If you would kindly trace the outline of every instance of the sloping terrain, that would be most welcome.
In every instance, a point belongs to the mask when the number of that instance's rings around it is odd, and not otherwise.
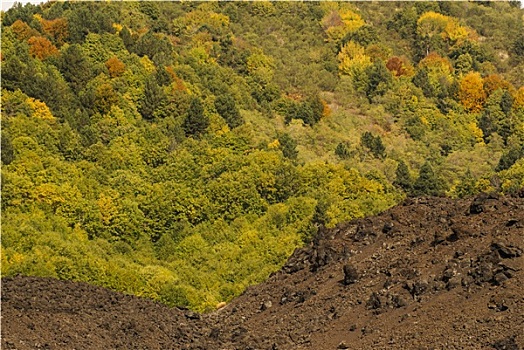
[[[281,271],[273,275],[264,283],[251,287],[241,296],[221,309],[202,316],[186,310],[166,307],[155,302],[112,292],[85,284],[30,277],[3,278],[2,283],[2,349],[332,349],[522,349],[524,345],[524,257],[524,196],[504,197],[482,194],[468,200],[454,200],[442,198],[423,198],[411,199],[377,216],[353,221],[329,230],[322,231],[308,247],[295,251]]]

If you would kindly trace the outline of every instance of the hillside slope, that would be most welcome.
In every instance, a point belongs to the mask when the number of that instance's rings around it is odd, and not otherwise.
[[[1,121],[2,235],[0,251],[2,276],[36,276],[83,282],[201,312],[213,311],[218,303],[232,301],[248,287],[262,282],[281,268],[294,250],[308,244],[321,226],[331,228],[341,223],[377,214],[401,202],[405,197],[440,196],[463,198],[483,192],[516,193],[524,186],[524,13],[519,2],[359,2],[277,1],[273,2],[51,1],[41,5],[19,4],[1,14]]]
[[[377,216],[355,220],[319,233],[308,247],[296,250],[281,271],[274,274],[264,283],[252,287],[223,308],[209,314],[199,315],[187,310],[167,307],[148,300],[127,296],[89,285],[43,278],[17,276],[2,279],[2,349],[166,349],[481,349],[522,349],[524,345],[524,300],[521,288],[524,282],[524,196],[503,197],[481,194],[474,198],[459,200],[436,198],[409,199]]]

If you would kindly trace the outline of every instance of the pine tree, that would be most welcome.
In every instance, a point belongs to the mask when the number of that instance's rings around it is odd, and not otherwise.
[[[149,77],[146,81],[143,97],[142,97],[139,109],[139,111],[144,118],[150,120],[154,118],[155,113],[164,103],[166,99],[165,93],[162,89],[157,83],[155,77]]]
[[[215,103],[215,107],[218,113],[226,122],[231,129],[235,128],[245,123],[242,117],[239,112],[234,99],[229,95],[221,95],[216,98]]]
[[[371,66],[367,67],[365,71],[368,76],[368,81],[366,89],[366,95],[370,101],[376,96],[381,96],[385,94],[390,87],[392,83],[392,75],[382,60],[376,60]]]
[[[403,190],[407,193],[411,193],[411,192],[413,188],[413,182],[410,175],[409,170],[406,164],[403,160],[400,160],[397,166],[396,173],[396,177],[393,183],[393,185],[397,186]]]
[[[337,146],[335,150],[335,154],[340,158],[342,159],[346,159],[350,158],[351,154],[346,143],[342,142],[340,142]]]
[[[119,34],[126,48],[129,52],[134,52],[134,49],[135,41],[131,33],[127,27],[124,27],[120,32]]]
[[[374,157],[379,158],[385,158],[386,154],[385,153],[385,147],[380,136],[374,136],[369,132],[364,132],[361,137],[361,145],[366,148],[372,153]]]
[[[198,138],[202,134],[203,134],[208,127],[210,123],[209,118],[204,115],[204,108],[201,100],[197,97],[192,98],[192,99],[183,124],[183,128],[185,132],[186,136],[194,136]]]
[[[66,48],[64,52],[62,52],[59,63],[59,69],[65,79],[70,85],[72,90],[77,94],[86,86],[88,81],[92,78],[94,70],[88,59],[84,53],[80,45],[74,44]]]
[[[419,176],[416,180],[413,187],[413,194],[416,196],[420,196],[424,195],[435,196],[440,195],[443,189],[442,181],[438,177],[434,172],[432,167],[429,162],[426,161],[422,166],[419,173]]]
[[[282,152],[284,156],[285,157],[289,159],[295,160],[296,159],[298,155],[298,151],[296,149],[297,143],[289,134],[285,133],[278,135],[278,140],[280,144]]]
[[[412,80],[413,84],[421,89],[422,89],[423,93],[425,97],[434,97],[434,90],[429,81],[429,77],[428,72],[426,68],[422,68],[418,70],[417,70],[416,74],[413,76]]]
[[[386,157],[385,149],[386,151],[386,149],[382,141],[381,137],[377,135],[374,138],[371,151],[376,158],[380,158],[382,159]]]

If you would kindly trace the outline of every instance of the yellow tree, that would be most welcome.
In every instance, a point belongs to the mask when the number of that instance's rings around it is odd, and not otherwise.
[[[365,24],[364,20],[356,13],[346,8],[340,9],[332,9],[323,17],[322,24],[324,29],[330,41],[338,41],[342,39],[349,33],[354,32]]]
[[[514,104],[515,108],[524,108],[524,87],[520,87],[516,93],[515,94],[514,99],[515,97]]]
[[[57,120],[56,119],[52,114],[47,105],[39,100],[33,98],[29,98],[26,102],[28,106],[32,109],[33,109],[33,117],[40,119],[46,120],[53,123]]]
[[[459,85],[459,91],[458,93],[459,99],[463,106],[469,111],[473,112],[477,112],[481,110],[486,99],[486,93],[484,89],[484,82],[479,72],[470,72],[464,76]]]
[[[255,50],[255,52],[249,56],[246,63],[249,74],[254,77],[265,83],[271,82],[274,74],[275,64],[272,58],[266,55],[260,50]]]
[[[474,40],[476,39],[476,35],[474,31],[467,27],[461,26],[456,18],[443,15],[432,10],[421,15],[417,22],[417,33],[424,41],[426,45],[426,54],[429,54],[433,50],[437,49],[442,44],[453,45],[467,39]]]
[[[444,87],[443,85],[450,85],[453,80],[453,68],[450,62],[447,58],[441,56],[434,52],[432,52],[419,62],[418,68],[427,71],[428,81],[435,95],[437,95],[443,91]]]
[[[354,78],[360,75],[367,67],[372,65],[371,58],[365,54],[365,49],[357,43],[351,41],[344,45],[338,55],[339,65],[339,69],[342,74],[348,75]]]

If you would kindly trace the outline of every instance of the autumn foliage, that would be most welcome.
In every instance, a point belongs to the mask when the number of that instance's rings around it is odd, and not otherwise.
[[[392,72],[395,76],[399,77],[400,76],[409,75],[413,73],[413,69],[405,59],[394,56],[389,59],[386,64],[387,69]]]
[[[115,56],[113,56],[105,62],[105,65],[108,70],[110,75],[112,78],[120,76],[125,72],[125,64]]]
[[[349,33],[354,32],[365,24],[364,20],[356,13],[348,9],[343,8],[338,10],[333,10],[325,15],[322,21],[322,25],[324,29],[330,40],[337,41],[343,38]]]
[[[499,89],[508,89],[506,90],[514,91],[514,87],[502,77],[500,75],[496,74],[492,74],[484,78],[484,89],[486,93],[488,96],[495,91]]]
[[[20,20],[16,20],[11,26],[11,28],[19,40],[26,40],[33,36],[38,35],[38,32],[32,28],[27,24],[24,22]]]
[[[448,58],[442,57],[435,52],[430,52],[424,59],[420,61],[419,66],[423,68],[428,68],[429,70],[433,70],[448,74],[452,72],[453,68]]]
[[[42,60],[50,56],[57,56],[59,52],[57,48],[47,39],[43,37],[39,36],[33,36],[27,41],[30,46],[29,52],[32,56],[38,58]]]
[[[468,110],[472,112],[477,112],[481,110],[484,102],[486,98],[486,93],[484,89],[484,82],[479,72],[470,72],[460,81],[459,92],[459,99],[463,106]]]
[[[57,18],[52,20],[48,20],[44,19],[39,16],[36,16],[42,26],[43,31],[54,39],[58,44],[63,44],[69,34],[68,31],[68,21],[64,18]]]
[[[524,87],[520,87],[518,91],[516,92],[515,96],[514,105],[517,107],[524,108]]]

